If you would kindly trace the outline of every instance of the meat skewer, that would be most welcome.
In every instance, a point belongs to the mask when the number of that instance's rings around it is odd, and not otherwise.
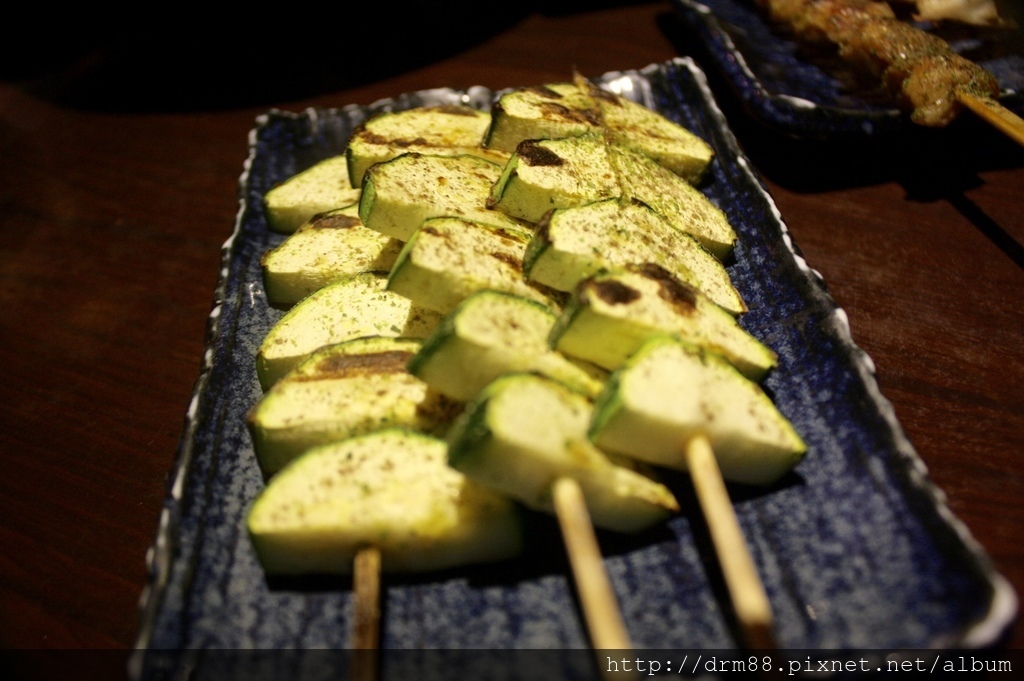
[[[771,19],[787,26],[802,40],[812,43],[829,43],[836,46],[839,56],[859,71],[877,79],[902,109],[909,111],[912,122],[929,127],[941,127],[950,123],[965,106],[1024,146],[1024,121],[997,103],[1000,87],[994,76],[978,65],[954,52],[944,40],[898,19],[888,4],[871,0],[757,0]]]

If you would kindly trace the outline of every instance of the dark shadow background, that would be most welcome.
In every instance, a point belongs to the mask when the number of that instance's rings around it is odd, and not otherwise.
[[[489,39],[536,12],[552,16],[632,4],[650,4],[650,0],[549,0],[538,2],[481,3],[475,0],[368,0],[356,3],[313,4],[280,2],[234,10],[216,8],[184,9],[180,5],[144,6],[116,11],[77,6],[59,10],[48,7],[25,10],[27,14],[8,24],[0,44],[0,80],[15,82],[33,94],[64,106],[97,111],[143,112],[215,110],[307,98],[372,82],[442,60]]]

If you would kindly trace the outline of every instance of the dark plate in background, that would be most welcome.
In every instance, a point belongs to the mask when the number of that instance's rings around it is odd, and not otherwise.
[[[891,106],[878,94],[856,87],[822,59],[810,59],[802,46],[769,25],[752,0],[672,0],[675,8],[692,35],[699,41],[706,57],[705,68],[721,76],[748,114],[764,125],[796,138],[835,140],[885,136],[899,132],[913,125],[907,116]],[[996,77],[1002,89],[1001,103],[1019,114],[1024,112],[1024,55],[987,50],[978,39],[966,37],[949,42],[958,53],[973,57]]]
[[[689,59],[681,59],[635,71],[603,75],[598,82],[663,112],[709,141],[717,154],[702,190],[726,212],[740,237],[730,272],[751,310],[743,324],[780,354],[780,364],[765,386],[808,443],[809,453],[793,474],[771,489],[732,488],[737,511],[776,613],[778,639],[785,648],[907,648],[985,646],[996,642],[1017,610],[1014,594],[942,501],[876,385],[870,360],[852,342],[845,316],[793,246],[778,211],[726,125],[701,72]],[[261,395],[253,361],[260,341],[282,313],[268,305],[262,285],[259,257],[283,238],[268,230],[261,196],[276,183],[326,157],[341,153],[353,128],[375,112],[427,104],[464,103],[486,109],[496,94],[481,87],[465,92],[441,89],[407,94],[369,106],[295,113],[272,111],[258,120],[241,180],[240,210],[234,232],[224,247],[222,272],[209,325],[208,344],[150,560],[151,581],[144,595],[133,679],[254,678],[256,670],[280,678],[343,678],[347,655],[301,654],[306,649],[345,649],[349,644],[354,606],[349,578],[267,582],[245,533],[244,518],[263,483],[245,424],[245,414]],[[580,679],[590,674],[586,636],[554,520],[546,516],[530,516],[530,548],[520,561],[385,581],[382,647],[389,649],[574,649],[545,667]],[[602,547],[634,646],[648,650],[734,648],[737,640],[720,576],[687,478],[682,475],[667,478],[685,508],[664,527],[635,538],[601,534]],[[535,670],[512,668],[506,678],[537,678]],[[241,650],[293,650],[264,657]]]

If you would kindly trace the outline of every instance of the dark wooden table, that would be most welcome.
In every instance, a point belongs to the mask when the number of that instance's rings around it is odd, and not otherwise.
[[[501,19],[455,22],[434,15],[390,20],[395,42],[384,45],[325,16],[338,35],[311,40],[286,21],[271,41],[225,26],[194,29],[182,22],[176,35],[123,39],[111,32],[51,49],[5,56],[0,91],[0,320],[4,378],[0,385],[0,648],[113,648],[118,671],[136,633],[138,599],[146,579],[146,559],[201,357],[220,253],[237,211],[237,184],[254,118],[268,109],[363,104],[408,91],[438,86],[498,88],[564,80],[574,66],[587,75],[639,67],[691,52],[668,3],[593,3],[585,10],[564,3],[509,4]],[[723,94],[722,103],[742,145],[762,174],[801,250],[848,314],[854,339],[875,361],[882,390],[951,506],[1017,590],[1024,590],[1024,476],[1021,459],[1024,429],[1024,152],[977,121],[964,119],[947,131],[917,131],[886,146],[838,147],[791,143],[750,122]],[[1024,637],[1017,631],[1008,644],[1022,648]],[[293,27],[295,41],[280,40]]]

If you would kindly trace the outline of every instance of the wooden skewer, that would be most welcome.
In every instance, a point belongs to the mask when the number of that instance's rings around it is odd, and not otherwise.
[[[376,681],[378,674],[378,664],[377,653],[380,638],[381,594],[381,553],[377,547],[367,547],[358,552],[354,561],[354,574],[355,616],[352,643],[353,651],[351,677],[354,681]]]
[[[611,583],[604,566],[603,560],[582,492],[577,482],[570,478],[561,478],[555,482],[553,489],[554,504],[593,646],[597,650],[628,650],[631,645]],[[354,563],[355,618],[352,641],[353,655],[352,676],[353,681],[376,681],[378,673],[377,651],[380,637],[381,555],[378,548],[367,547],[357,553]]]
[[[958,92],[957,97],[960,102],[984,120],[992,125],[1018,143],[1024,147],[1024,119],[1003,106],[993,99],[985,97],[979,97],[966,92]]]
[[[592,644],[595,649],[629,649],[631,645],[611,583],[606,571],[592,524],[579,483],[570,478],[560,478],[553,485],[553,497],[556,513],[566,547]]]
[[[748,646],[757,649],[776,649],[771,606],[748,548],[710,443],[704,435],[698,435],[689,440],[684,449],[687,466],[721,566],[737,618]]]

